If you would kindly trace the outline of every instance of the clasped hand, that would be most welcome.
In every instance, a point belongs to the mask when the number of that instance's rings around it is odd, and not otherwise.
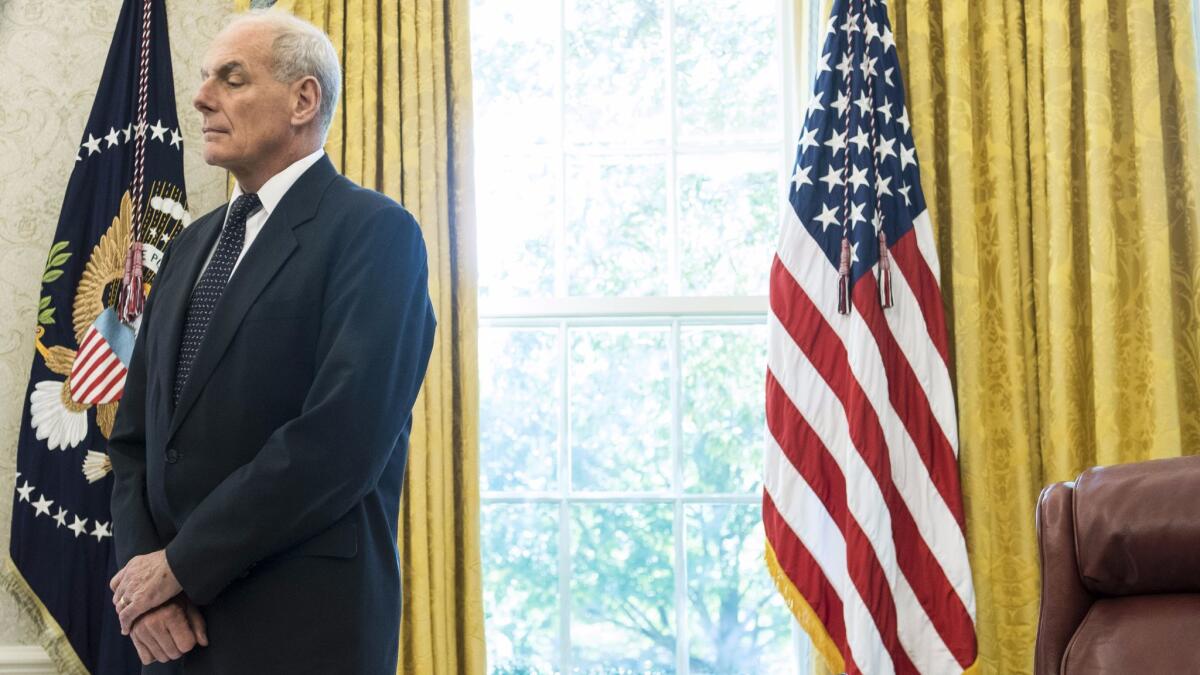
[[[131,636],[143,665],[147,665],[153,661],[165,662],[179,658],[198,644],[206,647],[208,643],[204,620],[197,607],[187,598],[169,566],[163,550],[135,557],[109,581],[113,593],[113,602],[119,615],[123,634]]]

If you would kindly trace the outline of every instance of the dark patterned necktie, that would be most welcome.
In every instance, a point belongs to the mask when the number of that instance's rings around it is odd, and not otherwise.
[[[187,309],[184,329],[177,361],[176,376],[173,394],[176,405],[186,382],[215,308],[227,285],[236,261],[241,253],[245,237],[245,226],[247,218],[262,205],[256,194],[243,194],[236,199],[230,208],[227,221],[220,235],[213,257],[192,292]]]

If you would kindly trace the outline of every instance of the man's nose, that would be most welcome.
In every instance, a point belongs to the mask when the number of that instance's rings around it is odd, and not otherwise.
[[[209,81],[204,81],[198,88],[192,102],[194,108],[203,113],[209,113],[214,111],[210,94]]]

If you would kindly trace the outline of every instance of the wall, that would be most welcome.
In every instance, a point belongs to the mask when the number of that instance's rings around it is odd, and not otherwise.
[[[79,140],[91,106],[121,4],[120,0],[53,2],[42,0],[0,0],[0,555],[7,555],[15,474],[16,442],[29,371],[34,353],[34,333],[40,277]],[[225,20],[233,4],[230,0],[167,0],[178,111],[184,138],[186,179],[191,213],[197,217],[224,201],[225,172],[209,167],[201,160],[199,115],[190,106],[204,50]],[[0,646],[37,644],[33,624],[20,614],[11,598],[0,592]]]

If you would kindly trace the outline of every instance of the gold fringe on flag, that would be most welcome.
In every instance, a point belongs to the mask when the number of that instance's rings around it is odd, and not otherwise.
[[[829,635],[825,627],[811,606],[783,571],[769,540],[765,545],[765,557],[767,566],[774,581],[789,608],[809,637],[815,649],[823,660],[827,669],[834,673],[845,673],[845,661]]]
[[[809,637],[816,651],[824,663],[826,669],[833,673],[845,673],[845,661],[829,635],[825,627],[807,601],[783,571],[768,540],[765,544],[765,557],[767,566],[777,587],[793,614]],[[978,675],[981,671],[978,660],[964,671],[964,675]]]
[[[45,650],[59,673],[63,675],[90,675],[88,671],[79,658],[58,623],[30,587],[10,557],[5,555],[3,566],[0,570],[0,587],[13,597],[19,610],[32,620],[38,632],[38,641]]]

